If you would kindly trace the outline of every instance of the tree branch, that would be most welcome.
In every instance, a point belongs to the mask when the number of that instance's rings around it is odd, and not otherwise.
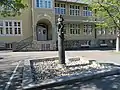
[[[103,7],[105,11],[107,11],[108,14],[112,19],[114,23],[118,28],[120,31],[120,28],[114,18],[106,7],[105,7],[99,2],[98,2],[101,7]]]

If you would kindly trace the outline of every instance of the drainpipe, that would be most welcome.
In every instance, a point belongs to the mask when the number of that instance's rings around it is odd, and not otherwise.
[[[33,10],[34,6],[34,0],[32,0],[31,3],[31,18],[32,24],[33,36],[33,41],[35,38],[35,34],[34,36],[35,31],[34,28],[35,30],[34,23],[34,14]]]
[[[94,34],[95,42],[94,40],[95,44],[95,47],[99,46],[96,44],[98,44],[97,41],[97,34],[96,23],[95,25],[95,30]],[[96,14],[96,8],[95,11],[95,21],[97,21]]]

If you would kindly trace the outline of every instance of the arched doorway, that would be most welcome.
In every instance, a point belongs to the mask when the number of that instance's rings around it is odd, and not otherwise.
[[[41,19],[43,20],[38,21],[36,27],[36,31],[37,41],[42,41],[51,40],[52,38],[52,26],[50,21],[45,19]]]

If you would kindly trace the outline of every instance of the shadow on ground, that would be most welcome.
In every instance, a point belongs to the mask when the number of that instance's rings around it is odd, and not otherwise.
[[[58,84],[51,86],[53,85],[47,86],[47,85],[43,87],[39,87],[39,86],[27,90],[120,90],[120,73],[119,75],[115,75],[104,77],[100,77],[96,79],[93,77],[93,78],[88,80],[88,78],[86,81],[82,81],[78,80],[66,82],[64,83]],[[103,63],[107,65],[112,65],[117,66],[111,63]],[[51,73],[53,73],[52,71]]]
[[[77,82],[73,84],[62,85],[60,86],[50,88],[44,89],[42,90],[120,90],[120,75],[112,75],[114,76],[109,76],[104,78],[94,79],[89,81],[83,82]]]
[[[4,89],[6,85],[6,81],[7,83],[9,79],[12,74],[12,70],[13,71],[15,67],[12,67],[6,70],[0,70],[0,90],[4,90]],[[6,66],[5,65],[5,67],[6,67]]]
[[[7,85],[7,83],[9,80],[11,76],[12,75],[15,68],[15,66],[12,66],[8,68],[3,70],[0,70],[0,90],[4,90]],[[17,71],[14,76],[13,80],[11,81],[12,83],[10,85],[8,90],[17,90],[17,89],[21,90],[22,86],[21,88],[22,79],[22,75],[23,67],[19,67],[17,70]],[[6,65],[5,67],[7,67]]]

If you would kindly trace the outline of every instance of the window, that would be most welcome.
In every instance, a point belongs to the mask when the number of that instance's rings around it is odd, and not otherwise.
[[[12,29],[11,27],[10,30],[10,34],[13,34]]]
[[[80,34],[80,24],[69,24],[70,34]]]
[[[65,4],[63,4],[55,3],[55,14],[60,14],[64,15],[66,12]]]
[[[39,0],[36,0],[36,6],[39,7]]]
[[[52,8],[52,0],[35,0],[36,2],[36,7],[39,8]]]
[[[3,33],[3,21],[0,21],[0,35],[4,34]]]
[[[17,34],[21,34],[21,23],[19,22],[14,22],[14,34],[16,35]]]
[[[101,35],[105,35],[106,33],[106,29],[102,27],[98,29],[98,34]]]
[[[83,16],[92,16],[92,11],[89,10],[87,6],[86,6],[84,7],[83,8]]]
[[[3,21],[0,21],[0,27],[3,27]]]
[[[5,46],[7,49],[12,49],[12,44],[10,43],[6,43]]]
[[[47,1],[45,1],[45,8],[47,8]]]
[[[21,28],[18,28],[18,34],[21,34]]]
[[[81,15],[80,14],[80,6],[72,5],[70,5],[69,9],[70,7],[70,9],[69,13],[70,11],[70,15],[77,16]]]
[[[7,28],[9,27],[5,28],[6,32],[6,34],[11,34],[9,32],[9,28]]]
[[[5,22],[5,25],[8,26],[8,22]]]
[[[40,0],[40,3],[39,4],[42,9],[43,6],[43,0]]]
[[[12,22],[9,22],[9,26],[12,26]]]
[[[4,34],[3,33],[3,29],[4,28],[0,27],[0,35]]]
[[[88,34],[86,35],[91,34],[92,34],[92,25],[90,25],[86,24],[85,26],[84,24],[84,34]]]
[[[17,22],[14,22],[14,26],[17,26]]]
[[[116,27],[112,27],[109,31],[110,36],[111,35],[115,35],[117,32],[116,28],[117,29]]]
[[[20,22],[18,22],[18,26],[21,26]]]
[[[17,28],[15,28],[14,32],[15,30],[15,34],[17,34]]]
[[[51,1],[48,1],[48,8],[51,8]]]
[[[4,21],[0,21],[0,35],[11,35],[9,36],[17,35],[21,35],[22,33],[22,22],[21,21],[13,20],[2,20]]]

